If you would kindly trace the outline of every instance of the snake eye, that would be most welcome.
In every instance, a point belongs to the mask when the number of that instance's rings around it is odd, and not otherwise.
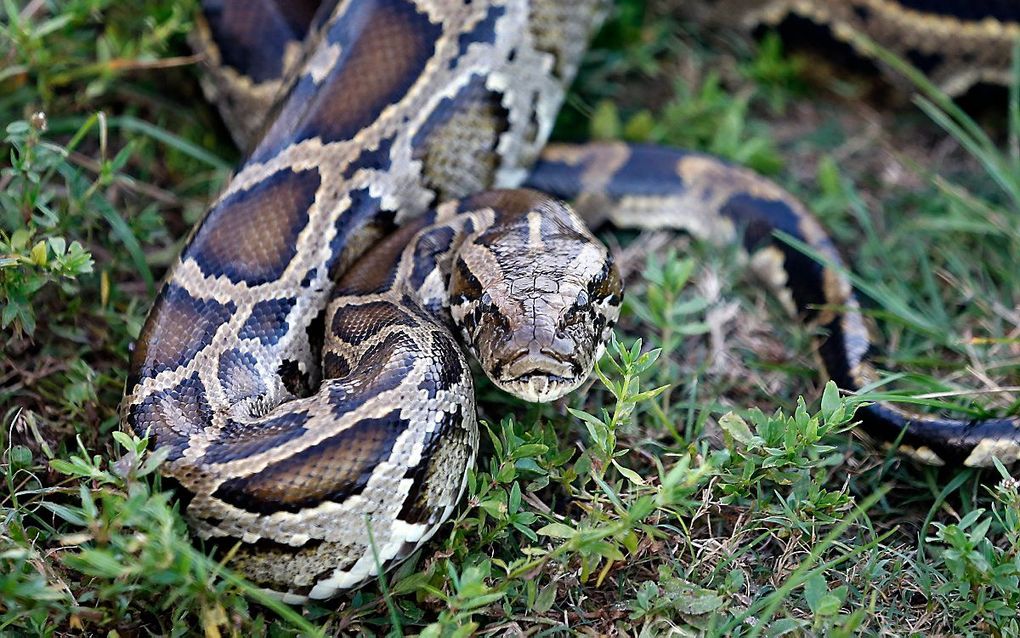
[[[479,300],[480,306],[482,309],[487,310],[491,309],[493,307],[493,303],[491,295],[487,292],[483,292],[483,293]]]
[[[582,308],[586,307],[589,303],[589,297],[586,291],[582,290],[578,294],[575,305]]]

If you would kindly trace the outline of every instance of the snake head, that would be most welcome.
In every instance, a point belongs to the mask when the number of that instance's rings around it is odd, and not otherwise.
[[[572,210],[563,203],[542,198],[520,213],[496,217],[496,223],[464,240],[452,269],[450,285],[451,313],[467,344],[488,376],[499,388],[530,402],[552,401],[579,387],[591,373],[618,318],[623,291],[620,275],[606,246],[593,236]]]

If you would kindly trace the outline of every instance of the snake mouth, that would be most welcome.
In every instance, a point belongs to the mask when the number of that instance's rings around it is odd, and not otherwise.
[[[575,365],[556,354],[545,352],[524,352],[513,360],[510,364],[504,367],[501,376],[507,381],[524,377],[531,377],[539,375],[562,378],[570,378],[575,376]]]
[[[501,369],[498,375],[493,375],[493,381],[509,392],[529,402],[548,402],[559,398],[576,388],[582,380],[578,378],[577,364],[563,360],[556,356],[543,353],[528,352],[519,356],[512,362]]]

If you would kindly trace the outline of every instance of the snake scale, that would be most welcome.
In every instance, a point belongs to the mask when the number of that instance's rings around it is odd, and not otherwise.
[[[529,401],[551,401],[585,381],[617,319],[623,292],[611,254],[584,223],[602,220],[621,227],[670,228],[721,241],[742,241],[752,264],[802,318],[823,328],[818,350],[830,377],[851,392],[874,376],[866,357],[870,340],[833,242],[799,202],[776,185],[746,170],[702,154],[649,146],[544,144],[589,37],[607,8],[604,0],[341,0],[337,2],[206,0],[196,41],[207,51],[208,87],[248,156],[193,233],[162,285],[133,352],[122,412],[126,427],[167,450],[163,473],[178,483],[182,509],[198,538],[233,552],[231,565],[289,602],[326,598],[357,585],[415,551],[451,515],[479,446],[468,349],[495,385]],[[929,462],[979,465],[1020,458],[1020,422],[1015,417],[966,422],[910,414],[890,405],[872,405],[859,413],[865,432],[901,445]],[[822,264],[774,237],[779,230],[823,256]]]

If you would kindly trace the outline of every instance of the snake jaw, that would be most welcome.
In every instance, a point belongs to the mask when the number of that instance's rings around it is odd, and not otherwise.
[[[510,379],[495,379],[489,374],[490,379],[503,390],[523,400],[533,403],[545,403],[554,401],[568,394],[580,386],[588,375],[582,376],[563,377],[544,370],[538,370]]]
[[[577,388],[587,375],[579,377],[580,366],[570,360],[568,355],[539,350],[533,341],[531,347],[508,365],[498,367],[497,374],[489,374],[496,384],[504,390],[529,402],[538,403],[554,401]]]
[[[549,375],[539,374],[532,376],[515,379],[510,385],[513,389],[508,391],[526,401],[533,403],[545,403],[554,401],[570,393],[583,382],[584,378],[565,379]]]

